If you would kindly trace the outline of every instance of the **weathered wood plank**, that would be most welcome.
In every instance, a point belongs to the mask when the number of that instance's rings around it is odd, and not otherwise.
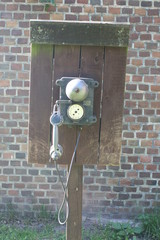
[[[97,164],[98,159],[99,141],[100,113],[100,104],[102,80],[103,62],[104,53],[104,49],[103,47],[99,47],[83,46],[81,49],[81,61],[80,76],[83,77],[90,77],[99,82],[99,84],[98,88],[95,88],[94,101],[94,113],[97,118],[97,122],[94,124],[90,126],[82,126],[83,128],[80,139],[79,145],[77,150],[76,159],[76,163],[79,164]]]
[[[122,119],[123,115],[124,87],[125,83],[126,57],[127,57],[127,48],[105,48],[105,60],[104,73],[103,96],[103,101],[102,114],[101,127],[100,150],[100,158],[98,164],[105,165],[119,165],[120,161],[121,147]]]
[[[115,23],[117,24],[102,22],[91,22],[55,21],[51,21],[31,20],[30,24],[31,28],[31,43],[48,43],[57,45],[79,45],[102,46],[127,46],[129,37],[129,24],[121,24]]]
[[[55,85],[55,81],[60,78],[63,77],[77,77],[79,73],[79,67],[80,47],[78,46],[55,46],[55,55],[54,72],[53,101],[54,104],[57,99],[59,99],[59,87]],[[76,128],[74,127],[69,127],[65,125],[63,125],[59,127],[59,144],[62,145],[64,154],[62,156],[58,161],[58,164],[69,164],[73,153],[76,142]]]
[[[31,73],[30,96],[30,105],[29,128],[29,146],[28,161],[31,163],[47,163],[49,159],[49,151],[50,143],[49,145],[50,127],[49,118],[51,113],[52,79],[53,55],[53,45],[46,45],[32,44],[31,61]]]
[[[69,212],[69,217],[67,222],[67,226],[66,231],[67,229],[66,235],[66,239],[69,240],[81,240],[82,238],[82,198],[83,178],[83,166],[77,166],[73,165],[69,181],[68,188],[68,192]]]

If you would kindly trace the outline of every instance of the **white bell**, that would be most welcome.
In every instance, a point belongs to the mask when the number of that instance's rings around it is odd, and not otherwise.
[[[78,102],[83,101],[88,95],[89,90],[88,89],[88,85],[85,83],[86,82],[78,78],[76,78],[72,80],[67,84],[66,89],[66,94],[69,99],[73,101]]]

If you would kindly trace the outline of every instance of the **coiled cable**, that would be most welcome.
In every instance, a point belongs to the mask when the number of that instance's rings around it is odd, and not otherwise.
[[[69,181],[72,168],[72,167],[76,153],[78,146],[81,132],[82,128],[81,127],[78,133],[76,144],[74,150],[71,160],[70,166],[69,167],[68,174],[66,182],[66,187],[64,184],[61,177],[60,172],[57,165],[57,161],[55,161],[55,165],[57,173],[58,173],[59,179],[61,183],[63,190],[64,194],[63,199],[58,212],[58,220],[59,224],[63,225],[67,222],[69,214],[69,209],[68,198],[67,194],[68,186]],[[65,203],[66,203],[66,214],[65,219],[63,222],[61,219],[61,213]]]

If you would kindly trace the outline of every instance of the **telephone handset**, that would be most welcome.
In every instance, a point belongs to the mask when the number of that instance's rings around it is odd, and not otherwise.
[[[58,143],[58,127],[62,125],[62,124],[67,125],[76,125],[81,126],[86,125],[90,125],[96,122],[97,120],[96,116],[93,115],[94,92],[94,88],[98,87],[99,83],[91,78],[83,78],[67,77],[63,77],[55,82],[60,88],[59,100],[57,100],[54,106],[53,112],[50,118],[50,122],[53,126],[52,139],[52,145],[50,149],[50,153],[52,160],[56,160],[60,158],[63,152],[62,147]]]

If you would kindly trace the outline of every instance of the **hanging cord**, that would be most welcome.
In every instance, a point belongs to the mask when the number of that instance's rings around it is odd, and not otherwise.
[[[67,192],[66,192],[68,189],[68,185],[69,181],[72,168],[73,163],[75,156],[78,146],[81,132],[82,128],[79,129],[81,130],[79,130],[77,139],[74,151],[72,157],[71,162],[69,168],[66,184],[66,187],[64,184],[61,177],[60,172],[57,165],[57,161],[55,161],[55,166],[61,183],[63,190],[64,194],[62,202],[58,212],[58,220],[59,224],[63,225],[67,222],[69,214],[69,208]],[[66,216],[64,221],[61,221],[61,213],[65,203],[66,203]]]

